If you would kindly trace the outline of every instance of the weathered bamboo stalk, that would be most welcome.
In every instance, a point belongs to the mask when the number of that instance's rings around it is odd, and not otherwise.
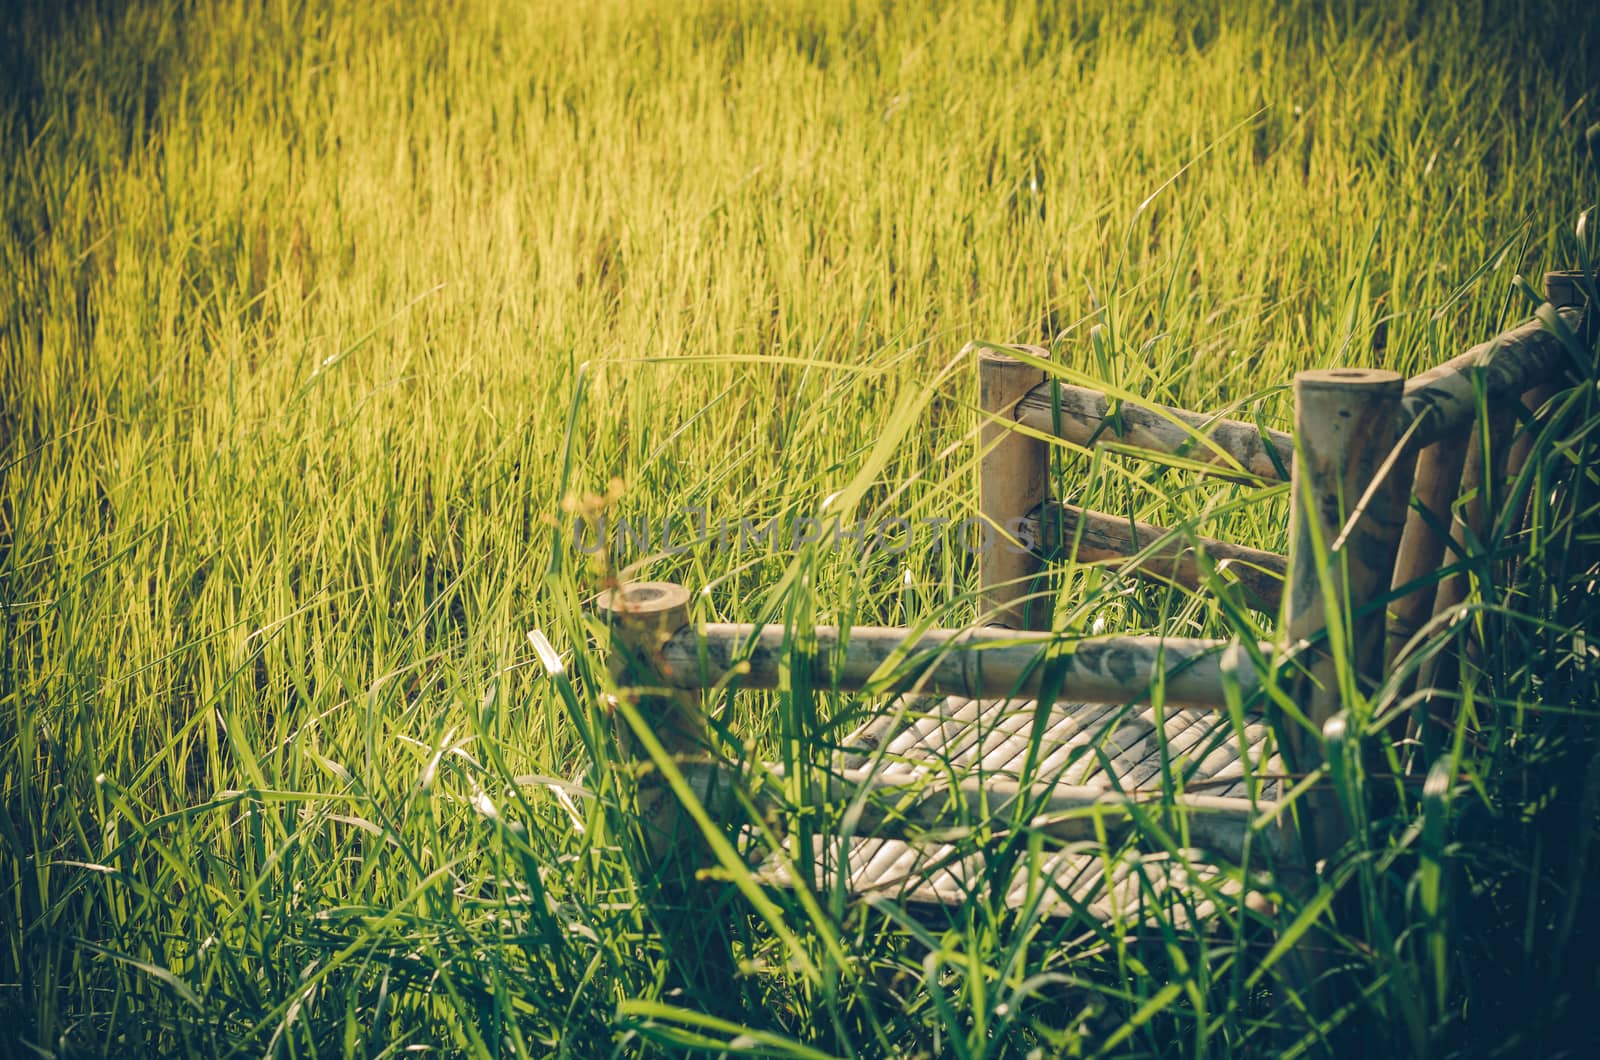
[[[1438,583],[1430,578],[1439,568],[1450,535],[1452,502],[1459,492],[1467,448],[1460,437],[1439,439],[1420,452],[1414,470],[1413,507],[1408,511],[1392,583],[1395,589],[1421,583],[1392,602],[1387,630],[1389,667],[1400,661],[1400,652],[1432,614]]]
[[[1451,525],[1451,552],[1446,563],[1457,563],[1485,541],[1502,493],[1510,433],[1515,417],[1501,404],[1490,406],[1486,441],[1477,429],[1468,437],[1459,499]],[[1419,670],[1418,687],[1435,690],[1422,706],[1431,722],[1423,727],[1424,754],[1429,760],[1443,732],[1451,726],[1455,711],[1455,688],[1460,676],[1460,654],[1445,650],[1430,657]],[[1440,620],[1460,608],[1469,594],[1472,576],[1463,569],[1446,574],[1438,584],[1433,607],[1433,617]]]
[[[1126,560],[1118,569],[1159,581],[1172,582],[1189,589],[1199,589],[1206,581],[1197,553],[1202,553],[1214,563],[1227,566],[1245,588],[1255,608],[1274,613],[1279,610],[1288,563],[1282,555],[1203,537],[1175,536],[1167,529],[1069,505],[1048,501],[1026,517],[1019,536],[1024,543],[1046,555],[1072,549],[1077,561],[1089,563]]]
[[[1545,299],[1552,305],[1558,308],[1581,308],[1587,304],[1588,298],[1583,286],[1584,274],[1576,270],[1556,270],[1545,273],[1543,284]]]
[[[1016,405],[1016,419],[1024,425],[1084,447],[1111,443],[1176,456],[1214,467],[1221,473],[1241,474],[1265,481],[1281,481],[1292,460],[1293,447],[1291,435],[1242,422],[1152,403],[1138,404],[1123,402],[1117,410],[1120,430],[1107,421],[1111,403],[1103,392],[1049,380],[1032,388]]]
[[[1292,486],[1290,584],[1285,626],[1291,646],[1315,641],[1337,620],[1338,634],[1313,652],[1297,697],[1312,729],[1290,728],[1285,742],[1292,769],[1302,772],[1317,768],[1325,759],[1322,735],[1345,707],[1343,680],[1374,681],[1382,674],[1385,615],[1371,604],[1388,590],[1404,520],[1404,499],[1409,491],[1411,467],[1401,458],[1378,479],[1400,439],[1398,412],[1402,395],[1402,378],[1394,372],[1354,369],[1301,372],[1295,379],[1295,421],[1298,446]],[[1335,852],[1351,828],[1334,790],[1324,786],[1309,792],[1309,812],[1303,819],[1312,863]]]
[[[1410,445],[1421,448],[1466,429],[1478,411],[1474,373],[1481,370],[1487,401],[1491,407],[1516,398],[1532,387],[1559,379],[1564,374],[1570,355],[1558,338],[1536,319],[1503,333],[1406,382],[1400,422],[1421,421],[1411,437]],[[1575,331],[1583,325],[1581,308],[1556,306],[1562,320]]]
[[[1245,697],[1257,688],[1257,674],[1245,647],[1234,642],[1197,638],[1119,637],[1075,638],[1063,635],[995,629],[934,630],[918,635],[899,628],[855,627],[842,634],[836,627],[820,626],[813,631],[817,648],[809,661],[811,679],[816,686],[854,692],[870,686],[884,692],[921,692],[977,698],[1037,698],[1044,683],[1047,662],[1053,659],[1062,669],[1058,700],[1074,702],[1127,703],[1148,701],[1159,681],[1168,705],[1222,708],[1225,702],[1223,668],[1232,668]],[[705,688],[730,680],[745,688],[778,688],[790,641],[783,625],[712,624],[696,629],[686,627],[661,643],[656,661],[660,682],[679,689]]]
[[[1514,436],[1507,456],[1505,475],[1508,482],[1513,482],[1521,473],[1531,453],[1539,431],[1538,413],[1559,390],[1556,379],[1545,379],[1521,395],[1526,423]],[[1551,271],[1544,275],[1544,290],[1546,301],[1559,310],[1570,309],[1581,313],[1587,305],[1589,299],[1582,285],[1583,274],[1576,271]],[[1516,536],[1525,525],[1527,510],[1525,505],[1515,516],[1508,528],[1508,536]]]
[[[1040,784],[1023,785],[1009,778],[970,774],[956,779],[927,769],[883,769],[854,768],[819,774],[810,790],[814,806],[860,803],[853,825],[858,836],[917,841],[927,833],[1010,822],[1020,811],[1026,816],[1018,823],[1063,843],[1095,842],[1104,834],[1115,843],[1143,817],[1161,822],[1164,817],[1182,818],[1189,844],[1239,859],[1248,836],[1257,852],[1279,851],[1282,831],[1275,824],[1257,829],[1254,821],[1273,806],[1248,800],[1187,793],[1169,797],[1160,792],[1124,793],[1101,787]],[[684,771],[692,786],[712,798],[737,786],[752,788],[732,765],[713,761],[685,762]],[[786,804],[762,785],[752,791],[757,809],[782,812]],[[782,770],[774,767],[766,771],[775,779],[782,779]]]
[[[677,584],[666,582],[633,583],[600,594],[596,609],[609,617],[612,640],[606,662],[619,688],[645,691],[637,697],[638,712],[667,753],[676,755],[700,753],[708,747],[707,725],[697,703],[665,680],[658,663],[662,646],[688,624],[689,591]],[[639,746],[636,735],[624,724],[619,724],[618,742],[626,758],[648,759],[648,754]]]
[[[638,831],[635,869],[650,895],[649,912],[687,986],[714,999],[733,997],[734,970],[725,917],[706,915],[720,904],[696,874],[714,859],[705,837],[657,764],[644,739],[653,738],[666,756],[674,760],[705,755],[711,748],[709,730],[697,696],[664,683],[658,664],[660,649],[672,634],[688,625],[688,591],[667,581],[625,585],[600,595],[596,609],[608,617],[611,636],[607,663],[621,696],[628,696],[646,733],[636,732],[619,704],[613,703],[615,736],[623,761],[634,766],[634,810],[630,822]],[[700,791],[701,801],[716,801],[717,792]]]
[[[1538,432],[1538,411],[1559,391],[1554,383],[1545,383],[1531,389],[1522,396],[1522,404],[1528,422],[1515,432],[1507,456],[1505,476],[1508,481],[1515,480],[1526,464]],[[1511,529],[1513,534],[1521,529],[1521,517]]]
[[[985,545],[978,558],[981,621],[1014,629],[1048,629],[1052,610],[1047,599],[1032,599],[1034,581],[1041,569],[1040,557],[1017,542],[1016,533],[1024,517],[1044,499],[1048,485],[1048,445],[1011,427],[1017,401],[1045,377],[1041,369],[989,347],[978,348],[980,410],[984,418],[979,431],[979,514],[985,522]],[[1036,356],[1047,356],[1047,351],[1035,347],[1028,350]]]

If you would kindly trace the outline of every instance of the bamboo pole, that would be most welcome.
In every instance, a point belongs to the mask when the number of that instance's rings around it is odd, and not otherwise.
[[[1526,414],[1526,422],[1515,433],[1506,459],[1505,476],[1508,482],[1517,479],[1526,464],[1538,432],[1538,411],[1559,391],[1554,383],[1545,383],[1531,389],[1523,395],[1521,403]],[[1511,530],[1513,534],[1520,530],[1522,520],[1520,514]]]
[[[1570,355],[1558,337],[1536,319],[1505,332],[1406,382],[1400,422],[1408,425],[1420,419],[1409,443],[1417,449],[1466,429],[1477,413],[1476,374],[1480,373],[1490,406],[1513,400],[1534,386],[1559,379],[1564,374]],[[1581,308],[1556,306],[1555,310],[1570,329],[1577,331],[1583,326]]]
[[[1166,705],[1223,709],[1225,701],[1224,669],[1231,669],[1244,697],[1254,693],[1259,681],[1248,650],[1236,642],[1209,639],[1121,636],[1086,638],[988,628],[965,630],[938,629],[919,634],[900,628],[819,626],[814,629],[816,649],[806,662],[814,686],[845,691],[917,692],[982,699],[1035,699],[1046,684],[1048,666],[1059,667],[1058,702],[1148,703],[1158,685]],[[659,645],[661,678],[680,689],[713,687],[727,681],[752,690],[779,688],[789,641],[784,626],[709,623],[698,629],[684,628]]]
[[[689,591],[670,581],[627,584],[600,594],[596,609],[609,618],[612,637],[607,665],[620,690],[633,692],[638,712],[668,755],[702,753],[708,746],[708,729],[697,703],[681,691],[661,654],[661,647],[688,624]],[[625,759],[648,760],[649,756],[627,724],[619,724],[617,738]]]
[[[1292,484],[1290,578],[1285,624],[1289,643],[1302,649],[1329,632],[1328,644],[1313,648],[1297,697],[1311,728],[1289,727],[1285,750],[1295,772],[1309,772],[1325,763],[1324,736],[1344,721],[1346,680],[1373,681],[1382,673],[1385,615],[1370,605],[1388,589],[1404,519],[1403,499],[1409,490],[1410,469],[1402,459],[1385,469],[1398,445],[1402,379],[1397,373],[1360,368],[1300,372],[1295,379],[1295,421],[1298,446]],[[1309,808],[1301,822],[1311,864],[1334,854],[1352,826],[1333,789],[1324,786],[1308,792]]]
[[[1502,404],[1490,407],[1486,438],[1475,429],[1466,444],[1465,468],[1461,480],[1460,497],[1451,525],[1451,553],[1446,562],[1461,562],[1486,540],[1495,505],[1499,500],[1506,466],[1509,435],[1515,417]],[[1420,705],[1424,761],[1431,761],[1444,732],[1452,726],[1456,707],[1455,687],[1460,677],[1461,654],[1443,650],[1429,658],[1420,669],[1417,687],[1432,690]],[[1469,594],[1472,576],[1465,570],[1456,570],[1439,580],[1433,607],[1433,618],[1442,621],[1462,607]]]
[[[618,697],[626,697],[642,724],[637,732],[620,703],[613,701],[613,722],[621,758],[634,775],[633,808],[629,823],[637,845],[632,866],[648,895],[647,912],[666,942],[672,966],[688,986],[719,1007],[736,997],[734,967],[726,917],[713,914],[725,900],[697,878],[698,870],[715,860],[704,836],[645,742],[652,738],[673,762],[703,755],[711,748],[709,730],[696,696],[674,686],[659,649],[673,634],[688,627],[688,591],[668,581],[623,585],[600,595],[596,609],[608,619],[610,639],[607,665],[618,687]],[[703,806],[728,808],[729,794],[719,777],[696,776],[691,785],[692,794]]]
[[[1392,583],[1395,590],[1420,582],[1392,603],[1387,629],[1387,657],[1389,670],[1400,661],[1404,646],[1432,615],[1438,583],[1430,578],[1438,570],[1450,537],[1452,502],[1459,492],[1467,448],[1462,437],[1449,437],[1433,443],[1419,453],[1414,472],[1413,507],[1408,511]]]
[[[1207,581],[1199,558],[1200,554],[1232,571],[1247,592],[1251,606],[1276,614],[1280,608],[1288,559],[1282,555],[1203,537],[1175,535],[1168,529],[1070,505],[1048,501],[1024,521],[1019,535],[1025,544],[1047,555],[1054,551],[1071,552],[1080,563],[1125,561],[1117,569],[1158,581],[1172,582],[1189,589],[1200,589]]]
[[[1013,429],[1013,411],[1018,400],[1044,379],[1045,371],[990,347],[978,348],[980,412],[984,417],[979,430],[979,514],[984,523],[984,542],[979,554],[980,621],[1016,629],[1049,628],[1052,609],[1048,600],[1031,598],[1033,585],[1042,567],[1041,559],[1017,540],[1017,530],[1025,517],[1043,501],[1048,487],[1048,447],[1043,441]],[[1040,358],[1048,355],[1042,348],[1028,347],[1028,352]]]
[[[1033,387],[1016,405],[1016,419],[1032,429],[1054,435],[1081,447],[1113,443],[1136,449],[1177,456],[1214,467],[1220,473],[1246,476],[1267,481],[1281,481],[1292,460],[1293,448],[1291,435],[1242,422],[1152,403],[1122,402],[1117,409],[1117,430],[1108,421],[1111,403],[1103,392],[1051,381]]]

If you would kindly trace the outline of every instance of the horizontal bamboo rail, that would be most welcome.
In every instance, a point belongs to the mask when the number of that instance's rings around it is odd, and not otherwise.
[[[811,679],[816,686],[854,692],[871,686],[886,693],[916,691],[973,698],[1038,698],[1051,662],[1061,670],[1057,697],[1060,701],[1114,703],[1149,702],[1158,685],[1167,705],[1224,708],[1226,667],[1246,698],[1257,689],[1258,675],[1244,644],[1210,639],[1121,636],[1086,638],[998,629],[933,630],[917,635],[902,628],[858,627],[845,631],[821,625],[812,630]],[[695,690],[731,681],[746,689],[778,688],[793,636],[783,625],[723,624],[683,625],[672,632],[640,622],[657,600],[677,600],[684,591],[672,583],[653,582],[628,585],[603,597],[600,607],[651,632],[631,647],[649,662],[664,687]]]
[[[1087,563],[1126,560],[1119,569],[1142,577],[1172,582],[1192,590],[1202,588],[1206,577],[1197,553],[1202,553],[1215,564],[1225,564],[1252,597],[1250,604],[1258,609],[1276,614],[1281,601],[1287,569],[1286,556],[1203,537],[1176,535],[1168,529],[1070,505],[1048,501],[1023,519],[1017,535],[1023,545],[1043,553],[1075,548],[1076,560]]]
[[[1214,467],[1221,474],[1240,474],[1267,481],[1285,481],[1293,456],[1293,440],[1288,433],[1163,405],[1122,402],[1117,409],[1120,431],[1109,422],[1110,399],[1100,391],[1047,380],[1031,389],[1017,404],[1015,417],[1022,425],[1084,447],[1100,444],[1115,444],[1184,458]],[[1056,413],[1058,399],[1060,415],[1058,432]]]
[[[1118,402],[1115,423],[1111,422],[1112,399],[1104,392],[1049,379],[1032,387],[1014,406],[1014,418],[1025,427],[1085,447],[1109,443],[1203,463],[1221,474],[1243,474],[1265,481],[1285,481],[1294,453],[1292,434],[1244,422],[1153,403]],[[1568,355],[1560,339],[1536,319],[1509,330],[1406,382],[1399,417],[1403,433],[1416,420],[1422,421],[1410,435],[1407,445],[1415,451],[1466,428],[1476,412],[1475,373],[1482,371],[1490,404],[1519,399],[1525,391],[1559,377]],[[1583,308],[1568,304],[1554,310],[1575,333],[1582,323]],[[1048,355],[1041,347],[1015,347],[1040,358]]]
[[[1274,803],[1190,793],[1122,792],[1095,786],[1052,785],[1046,782],[1024,785],[1009,778],[970,773],[956,779],[932,771],[897,767],[818,770],[809,778],[808,801],[813,806],[859,804],[853,817],[856,836],[917,841],[935,833],[1008,823],[1021,814],[1020,827],[1036,831],[1060,843],[1094,843],[1103,836],[1115,844],[1142,821],[1181,820],[1182,834],[1173,837],[1183,845],[1217,851],[1238,860],[1248,839],[1256,851],[1277,853],[1284,849],[1284,830],[1275,823],[1259,826],[1255,822],[1273,811]],[[772,785],[750,785],[748,775],[730,763],[697,759],[679,764],[692,790],[715,818],[738,814],[734,791],[749,792],[758,812],[781,812],[787,805]],[[781,781],[784,772],[776,765],[767,768],[768,777]]]
[[[1399,420],[1407,427],[1418,422],[1407,443],[1416,450],[1467,429],[1477,413],[1476,373],[1482,373],[1486,403],[1492,407],[1519,400],[1526,391],[1561,378],[1570,354],[1557,336],[1536,320],[1511,329],[1406,382]],[[1570,306],[1555,309],[1565,324],[1576,333],[1582,325],[1583,309]]]

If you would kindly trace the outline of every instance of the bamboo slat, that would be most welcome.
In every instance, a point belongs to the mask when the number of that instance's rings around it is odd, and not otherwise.
[[[1181,457],[1214,467],[1222,473],[1240,473],[1265,481],[1282,481],[1293,459],[1292,437],[1284,432],[1153,403],[1141,404],[1122,402],[1116,411],[1120,429],[1114,429],[1107,419],[1111,403],[1103,392],[1048,380],[1032,388],[1015,406],[1018,421],[1037,431],[1054,435],[1079,446],[1115,443],[1132,448]],[[1059,421],[1054,413],[1059,402]]]
[[[1007,779],[974,775],[953,778],[930,769],[880,770],[857,768],[822,771],[808,778],[809,803],[814,807],[855,804],[855,834],[871,838],[916,839],[929,833],[997,824],[1032,829],[1060,843],[1093,842],[1105,834],[1115,842],[1140,820],[1182,819],[1192,845],[1212,849],[1238,859],[1248,836],[1259,849],[1276,850],[1280,831],[1273,825],[1256,830],[1254,822],[1273,806],[1244,799],[1195,794],[1122,793],[1099,787],[1041,784],[1024,786]],[[714,812],[729,816],[736,808],[719,805],[719,794],[741,786],[752,793],[758,810],[783,810],[786,803],[777,793],[778,785],[750,785],[745,772],[720,762],[691,761],[682,765],[686,778]],[[776,764],[765,769],[768,778],[781,781],[784,772]]]
[[[1168,529],[1056,502],[1048,502],[1030,514],[1022,525],[1020,539],[1046,556],[1058,550],[1072,551],[1081,563],[1127,560],[1118,569],[1157,580],[1173,582],[1193,591],[1205,585],[1205,574],[1197,553],[1205,554],[1214,564],[1226,566],[1247,590],[1252,607],[1275,614],[1280,607],[1288,559],[1282,555],[1198,536],[1173,534]]]
[[[1244,697],[1252,695],[1259,683],[1248,649],[1236,642],[1208,639],[1123,636],[1085,638],[997,629],[935,630],[918,635],[896,628],[856,627],[843,634],[835,627],[818,626],[811,633],[816,647],[810,658],[810,678],[816,687],[853,691],[870,686],[884,692],[922,692],[978,698],[1037,698],[1044,687],[1047,661],[1062,668],[1057,699],[1079,702],[1125,703],[1149,701],[1159,682],[1166,704],[1220,708],[1226,703],[1224,668],[1231,670]],[[781,625],[717,624],[683,628],[658,646],[656,682],[677,689],[707,688],[729,680],[745,688],[778,688],[786,661],[793,657],[789,632]]]

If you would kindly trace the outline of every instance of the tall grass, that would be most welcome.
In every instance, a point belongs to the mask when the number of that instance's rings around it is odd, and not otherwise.
[[[1323,1045],[1338,1014],[1285,1012],[1270,983],[1248,977],[1252,938],[1242,926],[1221,952],[1170,926],[1155,948],[1078,923],[1018,921],[978,897],[938,926],[831,894],[770,897],[777,915],[721,910],[735,960],[726,996],[696,995],[630,846],[582,604],[611,577],[671,577],[701,589],[705,617],[789,621],[970,621],[971,561],[953,542],[925,534],[900,554],[783,546],[587,556],[570,539],[584,497],[652,525],[697,505],[718,518],[794,523],[829,499],[863,518],[971,515],[971,379],[955,354],[968,338],[1048,342],[1068,366],[1155,399],[1285,420],[1284,382],[1301,367],[1432,365],[1525,312],[1510,278],[1574,262],[1571,221],[1597,184],[1575,148],[1597,77],[1594,21],[1556,7],[1033,3],[576,5],[85,2],[4,20],[0,258],[0,528],[0,1011],[14,1053],[601,1054],[683,1045],[750,1053],[1262,1052]],[[1535,1051],[1578,1028],[1598,985],[1584,952],[1597,774],[1575,747],[1596,694],[1589,621],[1594,499],[1584,455],[1548,442],[1528,474],[1542,510],[1510,609],[1473,612],[1491,635],[1445,770],[1348,860],[1370,923],[1335,925],[1372,996],[1347,1017],[1374,1048]],[[1282,549],[1282,498],[1249,505],[1167,476],[1063,462],[1065,491],[1134,514]],[[836,706],[801,689],[715,703],[715,722],[753,758],[821,756]],[[1230,619],[1194,601],[1106,587],[1098,572],[1066,572],[1061,622],[1226,629]],[[1554,413],[1576,433],[1593,421],[1592,391],[1573,390]],[[1490,541],[1473,562],[1484,585],[1503,575]],[[527,629],[545,631],[559,666],[539,665]]]

